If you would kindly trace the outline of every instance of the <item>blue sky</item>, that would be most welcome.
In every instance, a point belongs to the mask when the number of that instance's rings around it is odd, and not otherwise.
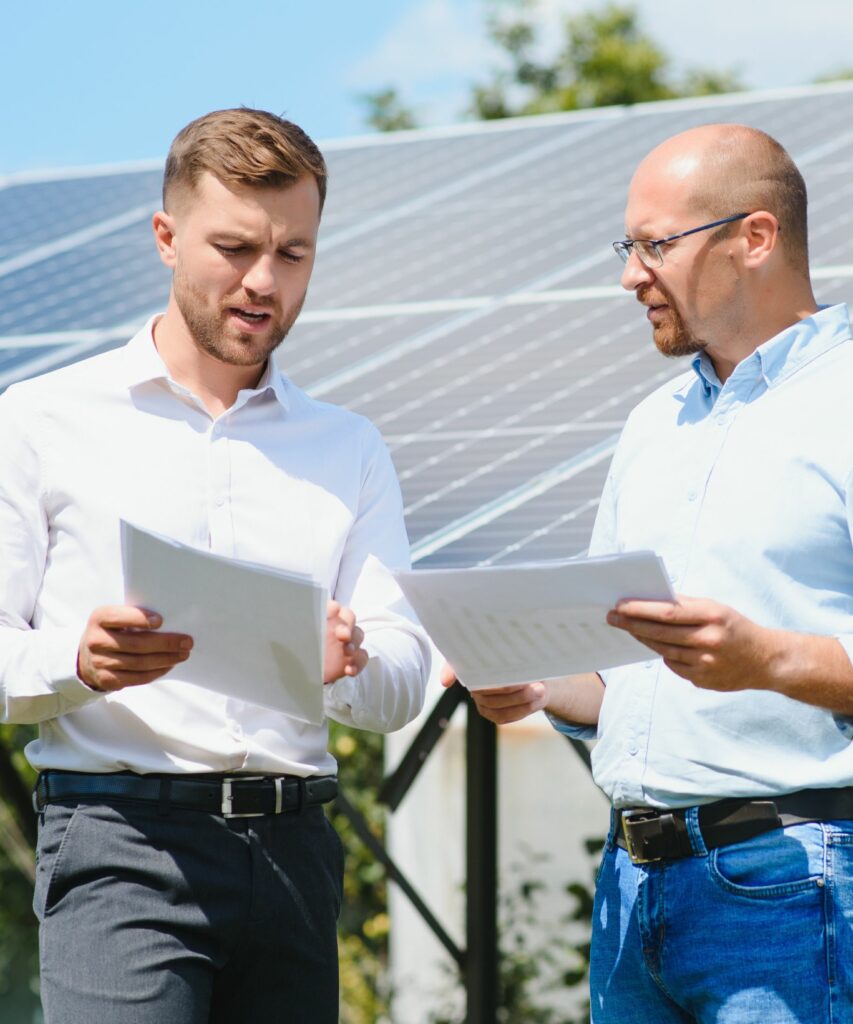
[[[0,88],[5,99],[0,112],[0,173],[162,157],[176,131],[192,118],[213,108],[246,104],[284,112],[320,140],[365,132],[359,94],[395,83],[426,125],[456,121],[465,107],[470,82],[484,79],[499,60],[482,32],[486,0],[252,0],[225,3],[220,0],[43,0],[6,9],[0,46]],[[712,6],[677,0],[637,0],[644,27],[673,58],[675,65],[734,66],[749,86],[763,88],[807,83],[819,74],[853,63],[848,53],[853,33],[853,5],[847,0],[812,0],[805,16],[802,0],[716,0]],[[598,5],[604,0],[540,0],[544,45],[555,44],[561,16]]]

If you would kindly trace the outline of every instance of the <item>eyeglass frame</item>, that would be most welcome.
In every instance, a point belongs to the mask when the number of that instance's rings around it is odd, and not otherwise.
[[[690,235],[744,219],[750,215],[747,211],[734,215],[682,232],[656,240],[646,239],[632,239],[628,238],[611,243],[614,250],[624,264],[628,263],[632,251],[636,251],[639,261],[650,270],[664,266],[664,259],[659,247],[662,245]],[[659,262],[652,264],[647,263],[640,250],[634,247],[639,242],[651,247]]]

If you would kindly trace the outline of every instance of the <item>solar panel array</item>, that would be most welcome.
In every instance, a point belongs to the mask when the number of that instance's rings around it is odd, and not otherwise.
[[[367,139],[325,146],[331,178],[317,265],[306,310],[279,352],[283,370],[310,393],[365,413],[383,430],[400,474],[414,559],[422,566],[488,564],[566,557],[586,548],[600,489],[621,423],[636,401],[683,368],[657,355],[639,307],[617,287],[620,267],[608,243],[622,234],[625,193],[632,170],[649,149],[672,133],[706,122],[739,121],[768,130],[789,149],[805,175],[810,194],[811,244],[817,297],[822,302],[853,301],[853,87],[833,87],[669,103]],[[148,219],[158,205],[160,172],[150,166],[37,180],[23,176],[0,183],[0,385],[123,342],[148,315],[164,307],[170,282],[154,251]]]

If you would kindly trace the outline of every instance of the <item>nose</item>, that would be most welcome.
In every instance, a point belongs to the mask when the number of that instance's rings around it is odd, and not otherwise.
[[[270,295],[275,291],[276,283],[272,257],[262,253],[251,265],[244,276],[242,284],[246,290],[259,295]]]
[[[621,285],[625,290],[634,291],[640,286],[651,283],[655,278],[654,271],[642,262],[634,249],[632,249],[628,260],[625,264],[620,280]]]

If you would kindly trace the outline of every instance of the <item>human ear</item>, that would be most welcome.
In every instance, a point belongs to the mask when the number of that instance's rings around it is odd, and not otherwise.
[[[152,224],[156,245],[161,261],[168,267],[173,268],[176,261],[175,230],[173,217],[161,209],[153,215]]]
[[[743,220],[739,233],[743,243],[744,263],[745,267],[757,267],[766,262],[779,243],[780,226],[775,216],[767,211],[756,211]]]

